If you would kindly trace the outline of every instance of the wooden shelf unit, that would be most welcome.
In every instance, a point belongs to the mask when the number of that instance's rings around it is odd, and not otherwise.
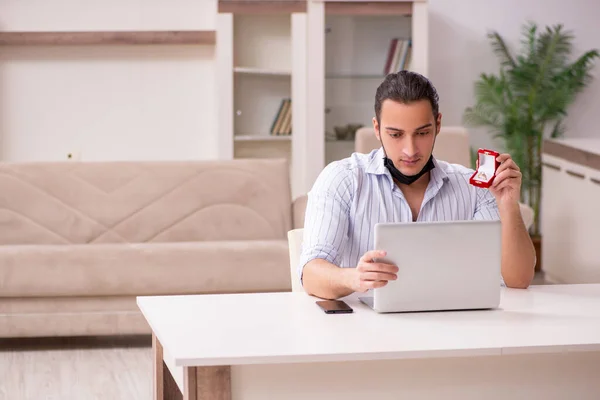
[[[291,141],[291,135],[282,135],[280,136],[264,134],[257,135],[234,135],[234,140],[238,141],[251,142],[262,142],[267,141],[265,142],[274,141]]]
[[[291,77],[291,71],[287,70],[282,70],[262,68],[250,67],[234,67],[234,72],[238,74],[259,75],[282,76],[287,77]]]
[[[306,0],[219,0],[218,7],[218,12],[221,13],[246,14],[273,14],[284,13],[288,14],[293,13],[301,13],[306,12]]]
[[[289,161],[292,196],[305,194],[302,176],[307,157],[300,142],[305,139],[305,118],[306,98],[303,92],[306,85],[305,71],[306,67],[307,1],[242,1],[220,0],[217,28],[217,66],[220,87],[229,95],[220,97],[221,107],[220,149],[222,158],[285,158]],[[286,127],[286,133],[291,127],[291,135],[272,133],[273,128],[282,127],[276,123],[280,112]],[[289,99],[292,103],[282,103]]]
[[[412,2],[388,2],[366,1],[355,2],[341,1],[325,1],[325,13],[329,15],[403,15],[412,15]]]
[[[411,39],[413,48],[410,69],[426,75],[428,67],[428,13],[426,0],[371,1],[289,0],[219,0],[217,50],[219,85],[225,95],[221,97],[219,144],[221,158],[254,157],[290,157],[293,197],[307,193],[328,161],[350,155],[354,147],[352,141],[327,141],[326,131],[331,132],[334,126],[358,123],[365,125],[371,123],[375,89],[384,78],[383,72],[391,38]],[[268,135],[282,97],[292,98],[292,133],[289,140]],[[335,33],[327,33],[331,26]]]
[[[426,52],[422,50],[424,36],[418,25],[427,20],[423,8],[427,3],[420,1],[344,1],[312,0],[322,2],[325,33],[324,43],[325,47],[324,99],[325,111],[324,122],[325,138],[334,134],[335,130],[349,124],[354,125],[371,126],[373,114],[373,100],[376,89],[385,78],[384,69],[393,38],[405,41],[410,39],[414,46],[419,46],[416,62],[406,68],[423,73],[427,73],[422,66],[426,64]],[[333,161],[350,156],[354,149],[352,145],[325,140],[324,147],[324,166]]]
[[[216,32],[212,30],[202,31],[94,31],[84,32],[80,31],[64,32],[0,32],[0,45],[9,46],[48,45],[60,46],[67,45],[185,45],[214,45],[216,41]]]

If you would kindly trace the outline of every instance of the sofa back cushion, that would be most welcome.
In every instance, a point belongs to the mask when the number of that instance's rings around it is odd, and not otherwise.
[[[287,232],[291,227],[291,200],[288,164],[286,160],[272,159],[218,161],[102,162],[62,162],[0,163],[0,244],[75,244],[120,243],[285,239]]]

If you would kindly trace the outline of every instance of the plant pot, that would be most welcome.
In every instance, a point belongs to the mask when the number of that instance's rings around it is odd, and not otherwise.
[[[538,272],[542,270],[542,251],[541,253],[542,237],[539,235],[532,235],[531,237],[535,250],[537,261],[535,267],[535,271]]]

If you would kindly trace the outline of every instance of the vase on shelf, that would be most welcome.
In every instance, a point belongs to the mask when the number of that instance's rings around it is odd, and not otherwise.
[[[341,141],[355,141],[356,131],[362,127],[363,127],[363,124],[352,123],[342,126],[334,126],[334,133],[333,135],[329,133],[326,135],[334,140]]]

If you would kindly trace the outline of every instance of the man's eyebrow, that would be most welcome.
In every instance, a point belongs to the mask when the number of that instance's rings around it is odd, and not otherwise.
[[[424,125],[416,128],[415,131],[430,127],[432,126],[432,123],[428,123]]]
[[[398,132],[404,132],[404,130],[398,128],[387,126],[384,128],[387,130]],[[426,124],[416,128],[415,131],[421,130],[422,129],[427,128],[432,126],[432,123],[428,123]]]
[[[386,126],[385,129],[388,130],[398,132],[404,132],[404,130],[398,128]]]

